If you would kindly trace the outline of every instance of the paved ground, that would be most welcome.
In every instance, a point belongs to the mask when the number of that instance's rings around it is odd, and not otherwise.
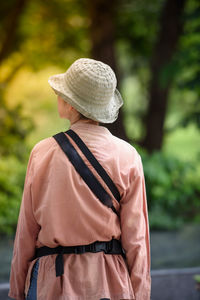
[[[200,291],[196,290],[196,285],[193,276],[196,274],[200,274],[200,268],[189,268],[187,269],[178,269],[166,270],[152,271],[152,300],[200,300]]]
[[[5,284],[0,284],[0,300],[6,300],[11,299],[7,296],[8,294],[9,284],[7,283]]]
[[[152,271],[152,295],[151,299],[154,300],[200,300],[200,290],[199,293],[196,289],[195,284],[193,277],[196,274],[200,274],[200,268],[190,268],[186,269],[176,269],[166,270]],[[0,300],[6,300],[11,299],[7,297],[8,292],[8,284],[0,284]]]
[[[188,268],[200,266],[200,224],[198,225],[189,225],[185,226],[179,230],[173,231],[163,231],[151,232],[150,236],[151,242],[151,264],[152,270],[165,269]]]

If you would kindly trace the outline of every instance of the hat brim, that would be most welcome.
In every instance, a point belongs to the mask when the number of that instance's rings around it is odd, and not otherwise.
[[[48,81],[48,82],[53,90],[54,90],[56,94],[60,95],[63,99],[63,100],[67,102],[75,108],[75,109],[86,117],[99,122],[104,123],[112,123],[117,119],[119,111],[119,108],[123,105],[123,101],[120,93],[116,88],[113,97],[111,98],[109,102],[106,106],[104,105],[101,106],[99,102],[95,107],[94,103],[92,106],[82,99],[80,97],[70,90],[70,87],[66,84],[64,76],[65,76],[65,72],[60,74],[51,76]]]

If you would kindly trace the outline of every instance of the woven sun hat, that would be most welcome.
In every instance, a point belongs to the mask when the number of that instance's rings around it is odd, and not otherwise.
[[[111,68],[111,67],[104,63],[93,59],[85,58],[80,58],[71,65],[65,73],[54,75],[49,78],[48,82],[57,95],[61,96],[63,100],[67,102],[83,115],[88,118],[103,123],[113,123],[118,117],[119,108],[123,105],[123,101],[119,92],[116,88],[117,82],[115,74]]]

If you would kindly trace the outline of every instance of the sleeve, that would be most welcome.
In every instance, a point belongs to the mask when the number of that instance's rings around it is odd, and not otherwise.
[[[150,266],[150,253],[149,232],[149,228],[147,206],[145,183],[142,162],[138,153],[136,164],[130,169],[128,187],[124,195],[121,200],[121,208],[120,212],[121,226],[121,239],[122,245],[126,253],[126,259],[134,293],[137,300],[149,300],[150,298],[151,285]]]
[[[25,282],[28,270],[29,263],[30,263],[35,253],[35,247],[38,234],[40,228],[35,219],[32,209],[31,186],[33,175],[33,160],[34,156],[32,151],[29,160],[27,168],[22,199],[20,210],[15,238],[14,244],[13,255],[11,266],[10,279],[10,284],[9,297],[18,300],[25,300],[24,288],[25,290]]]

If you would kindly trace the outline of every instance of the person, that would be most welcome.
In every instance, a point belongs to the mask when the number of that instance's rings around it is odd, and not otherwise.
[[[146,300],[150,299],[151,282],[150,271],[150,256],[148,216],[144,174],[141,158],[135,148],[125,141],[116,137],[102,124],[111,123],[117,119],[119,110],[123,103],[120,93],[116,88],[117,82],[115,74],[110,67],[102,62],[88,58],[80,58],[73,63],[65,73],[51,76],[48,82],[57,96],[58,104],[58,110],[60,117],[70,120],[70,130],[81,139],[89,150],[111,179],[120,197],[118,202],[105,182],[74,141],[67,130],[64,134],[64,146],[69,152],[69,157],[66,156],[54,136],[43,139],[34,146],[31,152],[27,168],[22,199],[15,238],[10,277],[10,286],[9,297],[19,300],[106,300],[114,300],[129,299]],[[103,190],[113,204],[107,205],[101,202],[96,185],[93,191],[87,182],[87,174],[84,182],[82,171],[85,167]],[[76,157],[80,162],[73,164],[69,159],[76,150]],[[113,249],[107,251],[107,245],[112,241]],[[72,248],[74,252],[65,252]],[[98,245],[105,247],[99,250]]]

